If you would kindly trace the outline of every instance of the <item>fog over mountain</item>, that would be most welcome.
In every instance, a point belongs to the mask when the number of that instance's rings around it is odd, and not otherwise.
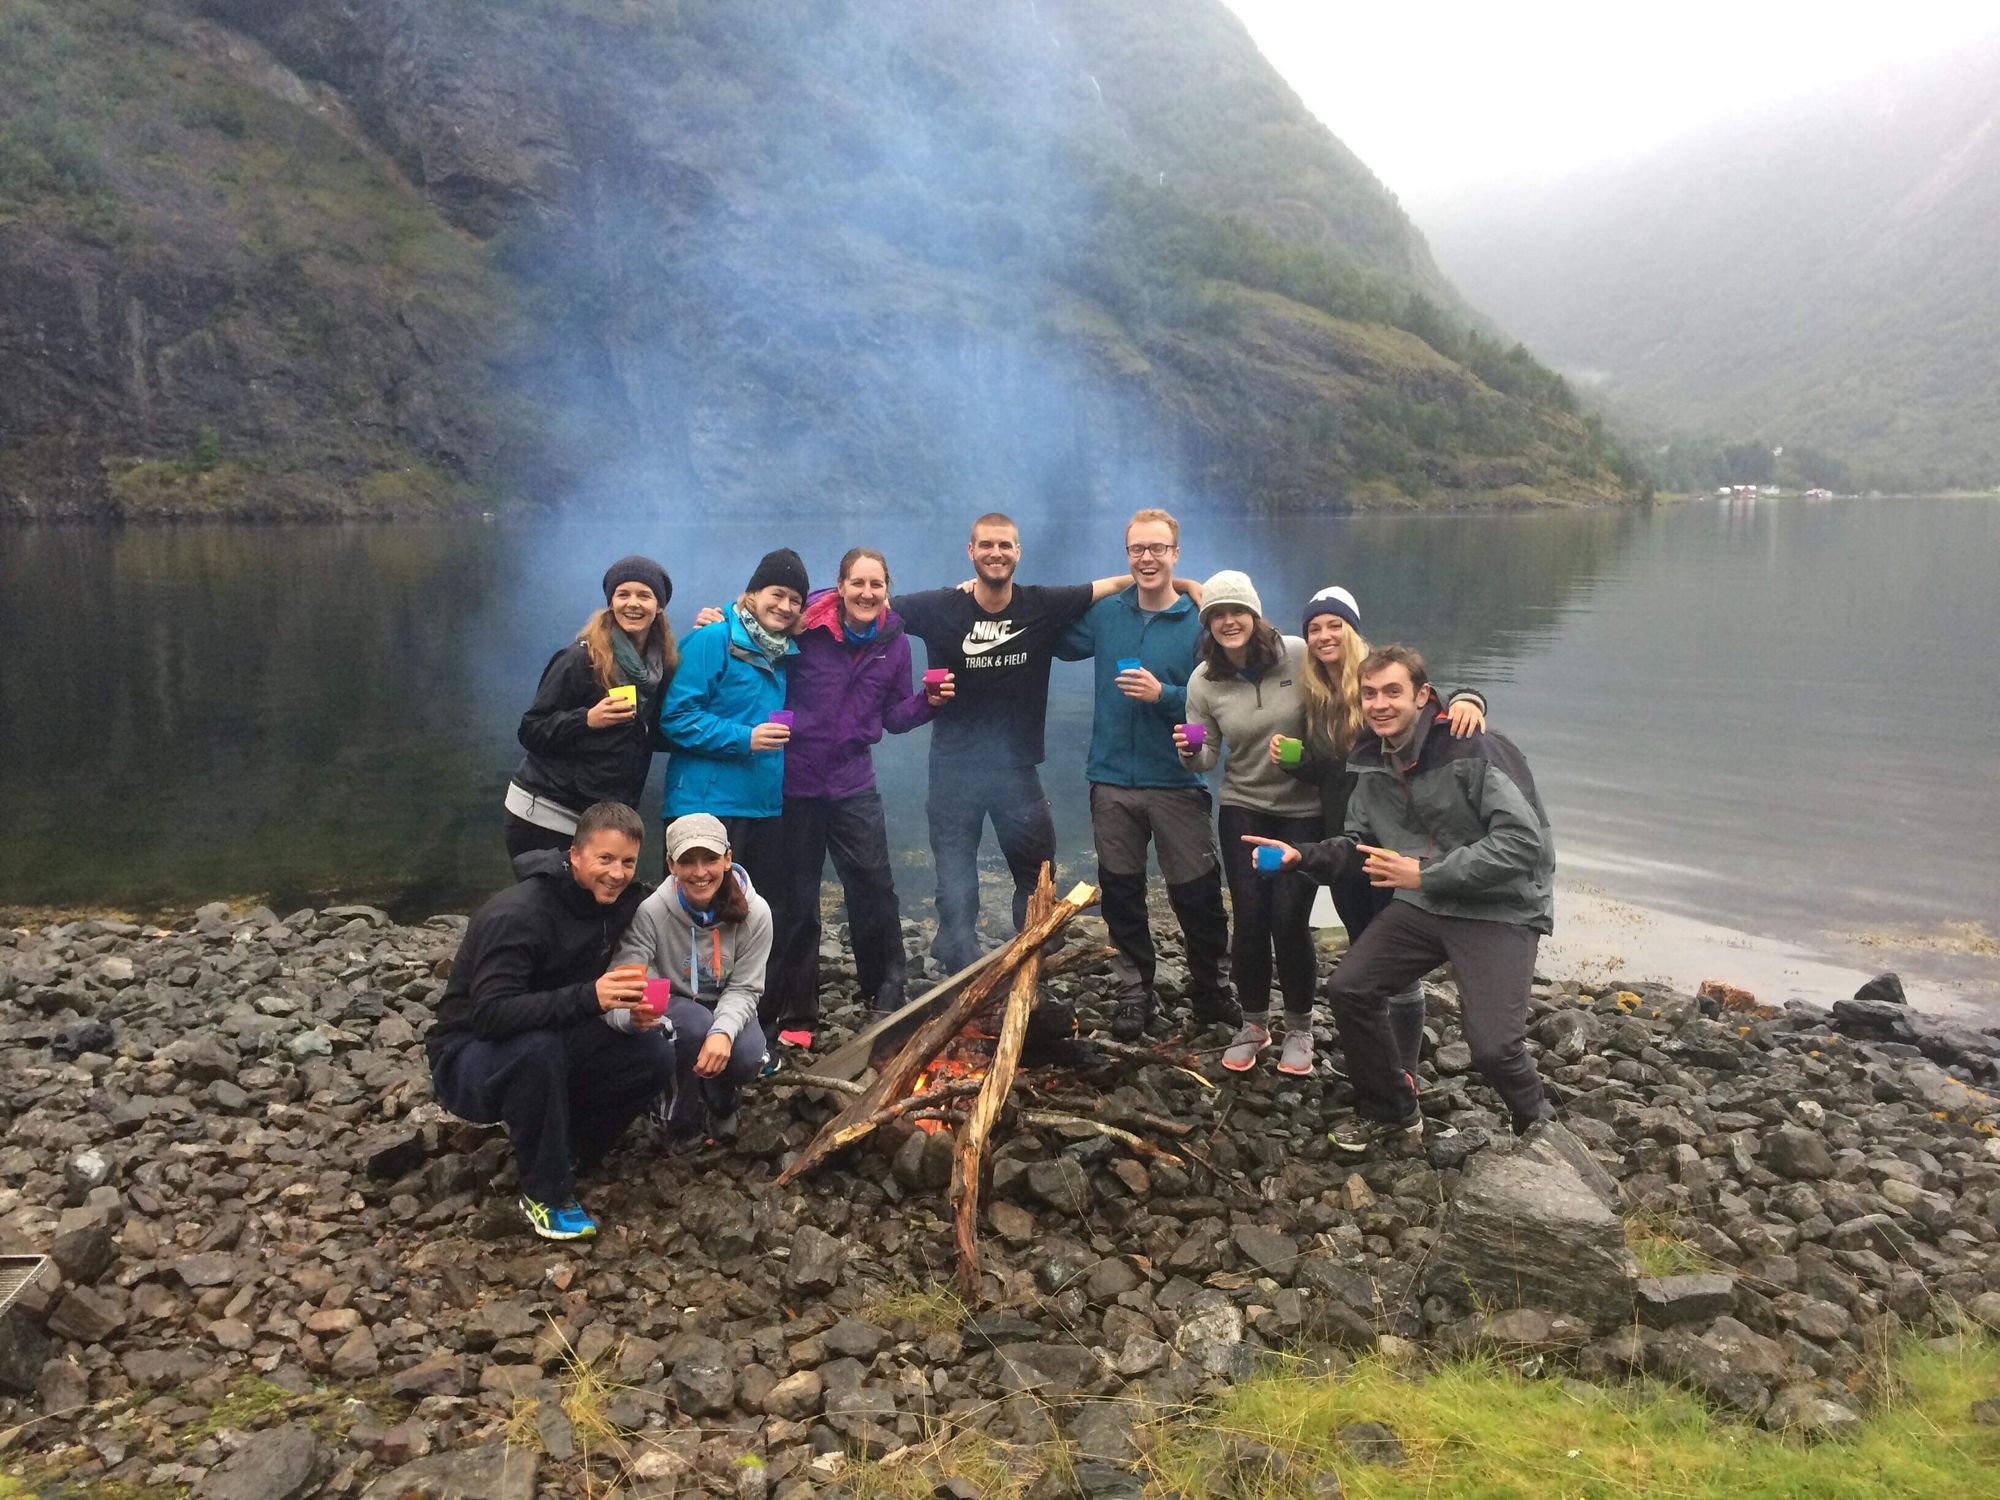
[[[999,0],[978,6],[832,0],[11,0],[0,11],[0,353],[0,511],[17,515],[376,514],[503,506],[1116,507],[1140,500],[1282,509],[1607,500],[1635,493],[1630,468],[1561,382],[1508,339],[1478,333],[1393,196],[1299,103],[1219,0]]]
[[[1780,104],[1747,101],[1741,113],[1627,162],[1536,187],[1497,187],[1428,214],[1426,226],[1442,265],[1473,304],[1647,427],[1810,447],[1843,461],[1852,484],[1909,487],[2000,485],[2000,101],[2000,31],[1975,45]]]

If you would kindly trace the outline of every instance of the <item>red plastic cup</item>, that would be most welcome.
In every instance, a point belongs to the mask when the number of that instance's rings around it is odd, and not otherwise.
[[[654,978],[646,981],[643,998],[644,1005],[657,1016],[663,1016],[671,1000],[672,990],[671,980],[661,978]]]
[[[793,727],[795,716],[794,710],[783,709],[772,712],[766,721],[789,729]]]
[[[1188,723],[1179,726],[1190,753],[1197,752],[1203,748],[1206,732],[1205,725],[1200,723]]]
[[[951,674],[948,669],[939,668],[927,669],[923,674],[922,679],[924,686],[929,687],[941,686],[947,681]]]

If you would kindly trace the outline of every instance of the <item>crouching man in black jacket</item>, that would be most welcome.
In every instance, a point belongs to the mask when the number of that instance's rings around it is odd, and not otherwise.
[[[1420,653],[1391,645],[1372,652],[1359,667],[1362,713],[1370,731],[1348,758],[1356,777],[1347,807],[1344,836],[1296,849],[1269,838],[1245,840],[1281,851],[1281,865],[1328,883],[1357,865],[1373,887],[1394,892],[1389,905],[1354,943],[1331,977],[1329,992],[1355,1095],[1360,1127],[1331,1137],[1337,1148],[1355,1151],[1420,1140],[1422,1123],[1413,1079],[1405,1070],[1388,1021],[1388,998],[1445,961],[1455,968],[1465,1035],[1474,1065],[1503,1100],[1519,1133],[1554,1115],[1526,1042],[1526,1020],[1539,937],[1552,929],[1555,854],[1552,833],[1524,757],[1505,737],[1484,730],[1459,739],[1446,732]]]
[[[665,1088],[675,1072],[670,1032],[644,1001],[644,970],[606,969],[648,887],[634,880],[644,829],[638,814],[621,803],[599,802],[582,812],[571,848],[527,853],[515,865],[521,881],[492,898],[472,917],[425,1043],[435,1091],[443,1106],[468,1121],[504,1123],[516,1157],[522,1209],[535,1233],[550,1240],[594,1237],[597,1224],[574,1198],[574,1177],[597,1166],[636,1116]],[[606,1024],[610,1012],[630,1011],[632,1030]]]

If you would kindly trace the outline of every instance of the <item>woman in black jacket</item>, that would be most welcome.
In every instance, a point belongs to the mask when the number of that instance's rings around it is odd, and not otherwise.
[[[1306,605],[1302,627],[1309,662],[1303,678],[1307,730],[1293,760],[1286,758],[1281,737],[1272,737],[1268,751],[1271,761],[1294,777],[1318,787],[1325,838],[1340,837],[1355,776],[1347,767],[1348,753],[1368,730],[1361,712],[1358,668],[1371,649],[1361,633],[1358,603],[1347,589],[1335,586],[1318,591]],[[1331,899],[1352,944],[1376,915],[1385,909],[1395,892],[1374,887],[1356,865],[1331,884]],[[1390,1024],[1402,1063],[1415,1085],[1425,1022],[1425,1002],[1420,979],[1389,999]],[[1485,698],[1473,689],[1450,692],[1434,688],[1439,701],[1446,704],[1450,732],[1460,739],[1485,727]]]
[[[526,753],[513,774],[505,796],[506,845],[512,861],[532,850],[569,847],[580,811],[594,803],[606,800],[635,806],[642,795],[654,750],[667,748],[658,731],[659,702],[678,664],[678,649],[665,613],[673,588],[664,568],[649,558],[633,555],[616,561],[603,576],[606,607],[592,615],[573,642],[556,652],[544,669],[534,702],[523,716],[517,733]]]

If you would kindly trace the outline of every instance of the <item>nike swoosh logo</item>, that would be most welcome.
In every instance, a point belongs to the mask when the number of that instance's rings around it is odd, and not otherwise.
[[[964,656],[971,657],[989,653],[1007,645],[1026,633],[1027,627],[1014,629],[994,640],[979,642],[975,642],[969,633],[961,642],[961,651]]]

